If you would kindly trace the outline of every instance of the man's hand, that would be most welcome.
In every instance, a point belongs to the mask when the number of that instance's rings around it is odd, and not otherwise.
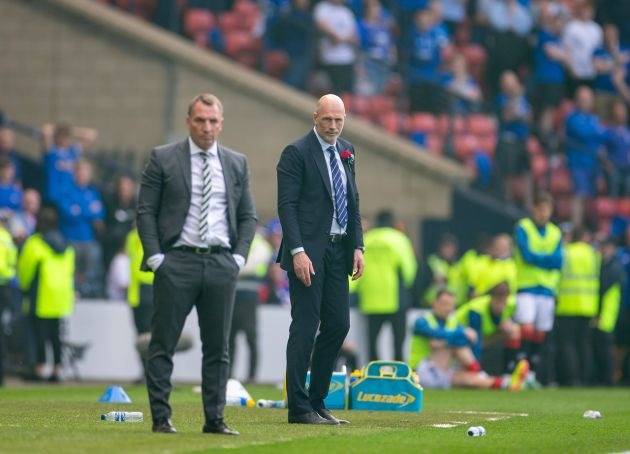
[[[354,254],[353,267],[352,280],[355,281],[359,279],[363,275],[364,269],[364,262],[363,251],[360,249],[355,249]]]
[[[293,257],[293,261],[294,271],[299,280],[307,287],[311,287],[311,275],[315,275],[314,267],[308,255],[304,252],[297,252]]]
[[[478,338],[477,333],[474,329],[467,327],[465,328],[464,329],[464,333],[467,338],[468,338],[469,342],[473,344],[476,343]]]

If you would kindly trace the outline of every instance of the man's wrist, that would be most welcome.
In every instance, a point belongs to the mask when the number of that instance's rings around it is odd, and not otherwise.
[[[301,252],[305,252],[305,249],[303,247],[299,247],[290,250],[292,256],[294,256],[298,253]]]

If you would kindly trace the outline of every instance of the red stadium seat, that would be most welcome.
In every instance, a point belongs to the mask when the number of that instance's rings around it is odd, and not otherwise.
[[[219,16],[219,26],[221,30],[224,34],[239,30],[239,18],[235,13],[231,12],[225,12]]]
[[[388,96],[378,95],[372,96],[369,100],[369,107],[371,111],[373,116],[377,117],[383,114],[395,111],[395,104],[394,99]]]
[[[616,214],[617,210],[617,205],[616,200],[610,197],[597,197],[594,202],[595,206],[594,214],[596,215],[596,219],[610,219]]]
[[[489,156],[493,156],[495,152],[497,143],[497,138],[496,134],[486,136],[478,137],[478,141],[479,149]]]
[[[256,15],[260,14],[260,10],[257,4],[250,0],[239,0],[235,2],[235,3],[232,9],[233,12],[239,15]]]
[[[497,127],[495,120],[491,117],[485,115],[479,114],[473,114],[468,117],[467,124],[467,128],[468,132],[474,135],[480,136],[484,136],[496,134]]]
[[[274,50],[265,53],[264,58],[264,68],[266,73],[276,78],[281,79],[289,63],[289,59],[286,53],[278,50]]]
[[[215,21],[215,17],[210,11],[203,9],[190,9],[185,12],[184,19],[184,30],[187,36],[194,38],[199,34],[207,32],[214,27]]]
[[[397,134],[402,131],[403,127],[403,123],[401,121],[401,116],[396,112],[392,111],[381,114],[378,118],[378,123],[387,131],[391,134]]]
[[[415,132],[432,133],[437,131],[437,123],[436,118],[432,114],[424,113],[415,113],[410,116],[409,121],[408,128],[410,132]]]
[[[626,217],[630,217],[630,197],[624,197],[626,198],[622,198],[617,201],[617,210],[619,214]]]

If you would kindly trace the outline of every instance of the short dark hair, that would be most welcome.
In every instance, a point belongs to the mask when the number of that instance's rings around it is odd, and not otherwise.
[[[192,112],[194,105],[200,102],[208,106],[212,106],[216,105],[221,113],[223,113],[223,106],[221,102],[218,97],[212,94],[208,93],[201,93],[193,98],[190,102],[188,108],[188,115],[190,116]]]
[[[36,230],[41,233],[44,233],[53,230],[57,230],[59,223],[59,215],[57,207],[54,205],[47,203],[42,206],[38,214],[37,219],[37,223]]]
[[[375,219],[375,223],[377,227],[394,227],[394,215],[392,211],[387,209],[385,209],[378,212]]]
[[[458,246],[458,240],[456,236],[451,233],[445,233],[441,235],[439,242],[438,247],[441,247],[446,244],[453,244],[457,246]]]
[[[454,291],[449,288],[445,286],[442,286],[437,289],[435,300],[439,299],[442,295],[447,294],[453,297],[455,297],[455,295]]]
[[[510,293],[510,289],[509,285],[507,281],[502,281],[491,288],[488,292],[489,295],[494,296],[500,296],[509,295]]]
[[[540,191],[535,194],[533,201],[533,204],[536,206],[546,203],[553,205],[553,198],[551,194],[545,191]]]

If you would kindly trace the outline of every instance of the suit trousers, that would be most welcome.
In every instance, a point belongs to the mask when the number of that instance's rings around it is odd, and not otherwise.
[[[289,415],[298,416],[324,407],[324,400],[327,395],[335,362],[349,329],[349,313],[348,280],[346,261],[347,250],[343,242],[328,243],[321,266],[315,264],[315,275],[311,276],[311,287],[305,287],[292,270],[288,273],[291,302],[291,314],[292,318],[287,346],[287,394]],[[305,385],[309,362],[311,367],[311,378],[308,392]]]
[[[172,386],[170,381],[173,369],[173,355],[187,316],[192,308],[196,307],[202,345],[202,399],[206,422],[215,422],[222,419],[225,405],[225,396],[229,370],[229,359],[228,346],[238,266],[229,252],[202,254],[171,249],[165,255],[165,259],[155,273],[154,286],[154,311],[151,327],[152,336],[149,347],[146,376],[151,412],[154,421],[171,416],[171,408],[168,402]]]

